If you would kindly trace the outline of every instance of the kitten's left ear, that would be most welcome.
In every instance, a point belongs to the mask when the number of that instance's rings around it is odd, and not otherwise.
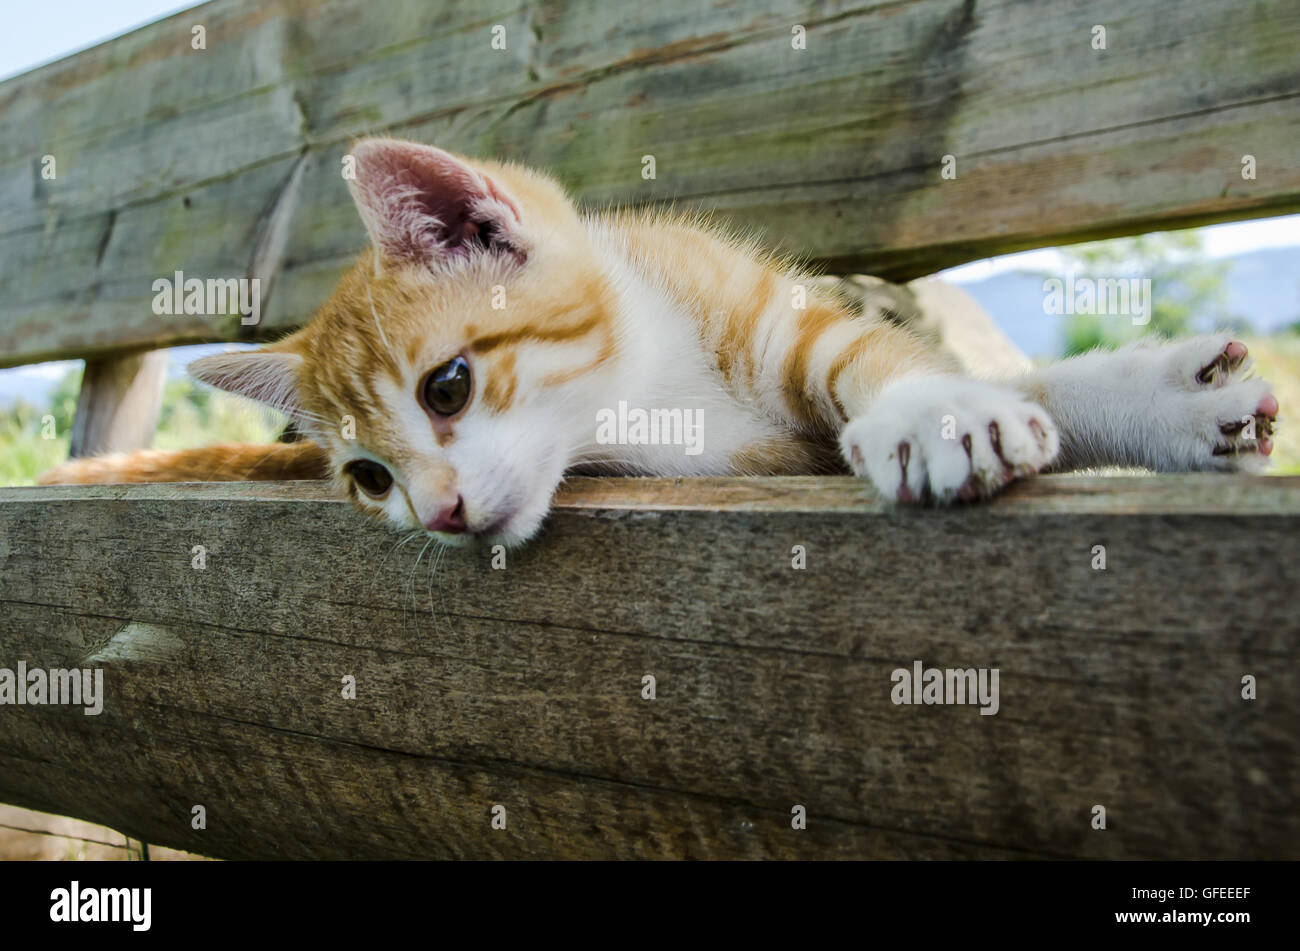
[[[294,352],[259,349],[215,354],[192,361],[187,368],[189,374],[195,379],[229,392],[256,400],[294,417],[302,412],[297,374],[303,358]]]
[[[520,207],[491,176],[442,149],[394,139],[371,139],[358,142],[351,152],[355,162],[355,177],[348,180],[349,188],[374,245],[392,257],[427,265],[452,262],[480,249],[504,253],[522,262],[526,246],[520,226]]]

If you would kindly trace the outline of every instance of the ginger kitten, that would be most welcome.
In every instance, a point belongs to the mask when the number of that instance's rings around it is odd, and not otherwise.
[[[515,544],[537,533],[565,471],[677,476],[851,471],[899,503],[943,503],[987,499],[1015,479],[1046,470],[1135,464],[1162,471],[1258,469],[1265,463],[1278,406],[1265,381],[1250,378],[1246,347],[1224,335],[1089,354],[1002,384],[961,376],[951,358],[899,326],[826,295],[781,262],[696,222],[651,214],[581,215],[554,181],[519,166],[465,159],[435,148],[389,138],[358,143],[352,195],[373,243],[308,325],[262,350],[209,356],[190,365],[197,379],[268,404],[289,414],[308,441],[267,447],[221,446],[198,450],[148,451],[71,461],[42,477],[42,483],[331,478],[360,508],[404,528],[422,528],[449,542],[478,537]],[[608,443],[597,432],[615,407],[693,413],[703,439],[691,454],[668,441]]]

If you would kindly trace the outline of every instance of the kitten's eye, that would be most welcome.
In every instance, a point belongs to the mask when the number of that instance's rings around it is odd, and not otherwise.
[[[393,483],[393,478],[388,469],[378,463],[363,458],[349,463],[344,467],[344,471],[349,474],[359,488],[369,496],[376,499],[380,499],[387,495]]]
[[[427,377],[421,390],[424,404],[431,410],[441,416],[454,416],[463,409],[469,398],[471,387],[470,369],[466,359],[458,356],[434,369]]]

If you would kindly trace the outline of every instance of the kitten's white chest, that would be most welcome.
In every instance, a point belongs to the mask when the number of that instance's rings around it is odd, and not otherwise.
[[[615,442],[603,442],[610,432],[608,424],[583,455],[593,458],[600,456],[632,468],[685,476],[727,473],[735,453],[784,433],[783,427],[754,407],[741,403],[725,385],[714,354],[705,351],[695,319],[650,276],[638,273],[598,227],[593,226],[593,238],[604,259],[619,297],[621,360],[600,416],[618,427]]]

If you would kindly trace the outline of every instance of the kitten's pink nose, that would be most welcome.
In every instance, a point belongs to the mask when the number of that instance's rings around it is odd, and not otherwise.
[[[427,529],[434,532],[440,532],[454,534],[459,534],[467,531],[463,508],[463,498],[458,495],[455,504],[443,508],[431,519],[426,524]]]

